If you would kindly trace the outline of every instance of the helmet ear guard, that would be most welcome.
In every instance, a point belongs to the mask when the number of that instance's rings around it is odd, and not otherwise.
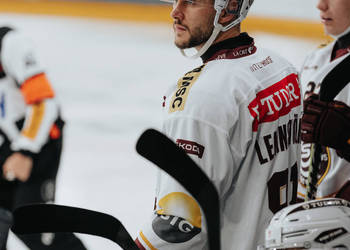
[[[215,0],[214,5],[214,9],[216,10],[216,14],[214,20],[214,28],[211,36],[199,51],[195,54],[191,56],[186,55],[185,51],[181,49],[181,53],[186,57],[192,59],[196,59],[203,55],[212,44],[220,32],[224,32],[232,28],[243,21],[246,17],[250,8],[254,1],[255,0]],[[223,10],[228,11],[231,15],[231,10],[227,10],[230,1],[237,1],[238,6],[237,7],[233,14],[234,14],[238,17],[232,21],[232,22],[225,26],[219,23],[220,16]]]

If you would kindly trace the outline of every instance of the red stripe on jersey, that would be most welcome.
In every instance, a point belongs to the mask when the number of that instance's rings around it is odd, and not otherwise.
[[[135,242],[137,246],[140,250],[146,250],[140,242],[138,238],[136,238]]]
[[[291,74],[284,78],[280,81],[265,89],[257,93],[255,98],[248,106],[251,115],[254,119],[252,128],[255,133],[258,129],[259,124],[263,123],[272,122],[278,119],[278,118],[287,114],[294,108],[301,104],[301,95],[299,85],[298,75],[294,74]]]

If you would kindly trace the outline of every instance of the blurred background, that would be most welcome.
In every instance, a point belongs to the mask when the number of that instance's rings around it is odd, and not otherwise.
[[[170,17],[171,6],[155,0],[100,1],[0,0],[0,25],[9,25],[20,29],[34,40],[63,109],[63,115],[67,123],[65,134],[64,150],[57,182],[57,204],[76,206],[108,213],[120,219],[132,235],[136,237],[138,230],[149,218],[153,208],[156,168],[138,155],[134,149],[137,138],[147,128],[160,128],[163,93],[186,72],[201,64],[200,60],[191,60],[183,58],[173,43],[172,21]],[[317,0],[256,0],[248,17],[243,23],[243,31],[248,31],[255,39],[257,45],[271,49],[283,55],[299,69],[306,55],[330,38],[324,36],[316,8]],[[106,250],[119,249],[114,243],[102,238],[84,235],[79,235],[90,250]],[[28,249],[11,234],[7,250],[23,250]]]

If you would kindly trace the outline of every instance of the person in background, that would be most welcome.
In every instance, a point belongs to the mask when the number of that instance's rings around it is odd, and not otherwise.
[[[0,180],[0,207],[12,211],[17,207],[31,203],[40,203],[53,202],[55,194],[55,181],[59,166],[62,146],[64,121],[61,119],[59,106],[55,97],[55,93],[39,60],[33,42],[19,31],[3,25],[0,29],[0,163],[2,174]],[[54,234],[48,233],[44,234],[26,235],[18,236],[31,250],[85,250],[83,243],[71,233]],[[5,245],[2,249],[6,249]]]
[[[319,0],[317,7],[319,9],[321,21],[324,27],[325,33],[333,37],[334,41],[317,49],[307,56],[300,74],[301,83],[304,94],[304,114],[302,120],[302,156],[299,185],[298,190],[298,198],[305,199],[309,199],[331,197],[339,197],[350,200],[350,89],[349,66],[345,67],[343,71],[339,73],[340,79],[346,79],[341,86],[340,80],[330,82],[321,86],[321,81],[331,70],[345,59],[350,56],[350,0]],[[313,142],[321,145],[320,155],[314,154],[314,149]],[[312,162],[318,156],[320,160],[316,167],[313,167]],[[318,189],[315,193],[314,197],[307,197],[313,193],[311,189]],[[320,92],[322,92],[322,99],[320,99]]]

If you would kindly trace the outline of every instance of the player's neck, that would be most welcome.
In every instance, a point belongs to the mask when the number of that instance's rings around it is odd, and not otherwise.
[[[220,32],[220,33],[217,38],[214,42],[213,44],[215,44],[228,39],[231,38],[233,38],[239,36],[241,32],[240,29],[241,28],[232,28],[225,32]]]

